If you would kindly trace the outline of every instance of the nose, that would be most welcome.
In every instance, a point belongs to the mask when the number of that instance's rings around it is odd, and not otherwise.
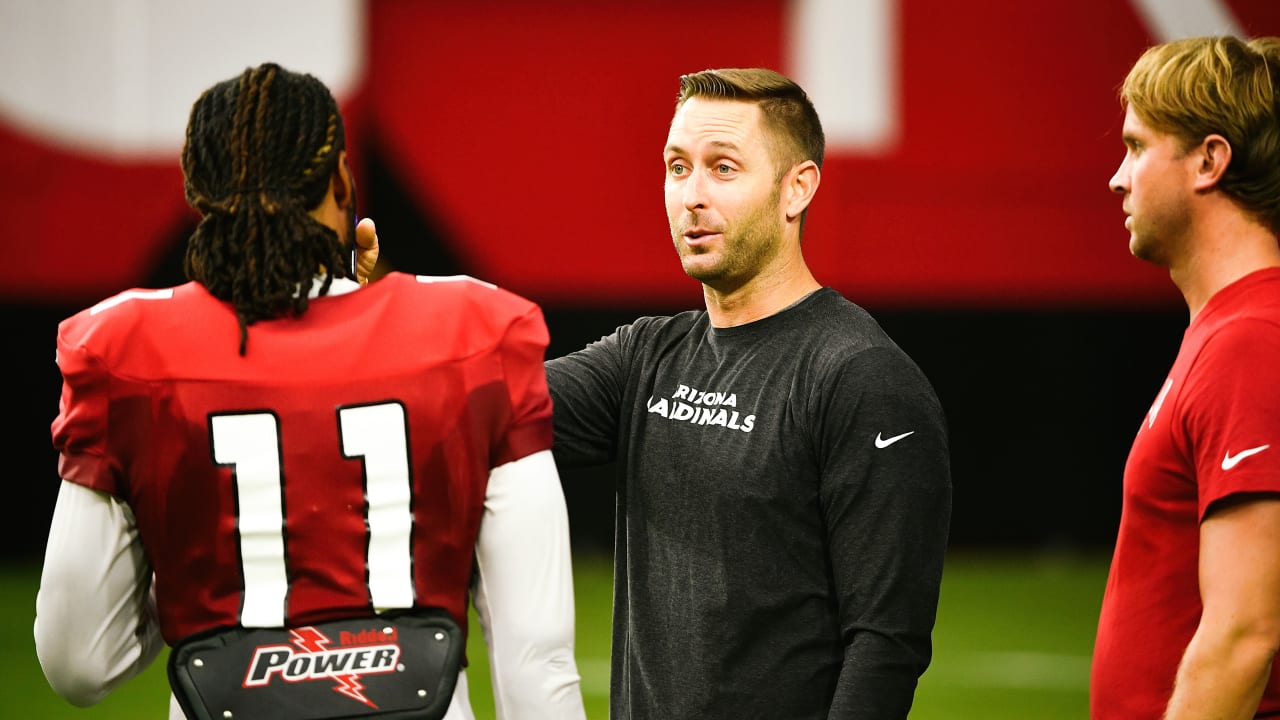
[[[1127,155],[1109,181],[1109,186],[1112,192],[1123,194],[1127,192],[1129,176],[1128,169],[1129,164]]]
[[[685,179],[683,185],[683,205],[688,210],[706,208],[706,180],[700,171],[694,169]]]

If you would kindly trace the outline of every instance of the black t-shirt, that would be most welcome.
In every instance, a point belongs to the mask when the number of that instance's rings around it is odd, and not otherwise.
[[[556,460],[566,466],[618,461],[611,718],[639,720],[856,717],[862,719],[905,718],[919,677],[928,664],[951,507],[951,487],[945,418],[924,374],[864,310],[825,287],[780,313],[740,327],[713,328],[705,311],[639,319],[577,352],[546,363],[554,407]]]

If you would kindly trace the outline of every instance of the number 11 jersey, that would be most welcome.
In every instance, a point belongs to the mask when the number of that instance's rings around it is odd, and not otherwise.
[[[168,644],[214,628],[294,626],[395,608],[430,606],[448,610],[462,627],[489,470],[552,446],[551,409],[543,366],[548,334],[539,308],[521,297],[470,278],[432,278],[393,273],[377,283],[351,293],[313,298],[305,314],[249,325],[246,355],[239,354],[239,329],[233,309],[194,282],[168,289],[127,291],[65,320],[58,326],[57,361],[63,376],[62,398],[52,430],[62,478],[120,498],[131,510],[152,568],[162,633]]]

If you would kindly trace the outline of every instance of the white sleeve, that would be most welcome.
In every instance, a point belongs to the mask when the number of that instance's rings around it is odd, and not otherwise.
[[[36,602],[34,634],[38,659],[52,690],[75,706],[89,706],[102,700],[108,693],[149,666],[164,646],[151,604],[151,575],[130,508],[109,495],[63,480],[55,507]]]
[[[548,449],[492,469],[476,548],[477,568],[474,601],[489,653],[497,719],[584,719],[585,715],[574,653],[574,608],[568,518],[557,468]]]

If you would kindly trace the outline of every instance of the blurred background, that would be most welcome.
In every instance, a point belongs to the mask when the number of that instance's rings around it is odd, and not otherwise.
[[[806,225],[806,254],[818,279],[868,308],[932,379],[950,422],[955,494],[952,545],[939,615],[938,660],[923,680],[915,718],[1084,717],[1092,633],[1119,514],[1121,474],[1129,443],[1176,353],[1187,312],[1165,272],[1130,257],[1119,199],[1107,184],[1123,153],[1117,86],[1145,46],[1177,36],[1280,34],[1280,3],[1263,0],[1081,0],[1072,3],[924,0],[539,0],[219,0],[6,0],[0,4],[0,202],[0,301],[14,411],[4,437],[15,515],[0,525],[0,553],[17,627],[3,649],[41,684],[28,632],[39,562],[59,479],[49,435],[60,383],[53,356],[56,325],[64,316],[123,289],[183,283],[180,259],[196,218],[184,203],[178,158],[190,104],[205,87],[268,59],[324,79],[343,103],[362,214],[378,221],[383,271],[474,275],[540,302],[552,334],[550,357],[570,352],[635,318],[701,306],[700,288],[679,270],[663,211],[661,153],[681,74],[712,67],[769,66],[794,77],[812,94],[829,137],[823,181]],[[575,548],[604,590],[580,590],[604,625],[581,628],[585,690],[607,692],[608,567],[613,523],[612,468],[564,473]],[[72,710],[51,704],[41,718]]]

